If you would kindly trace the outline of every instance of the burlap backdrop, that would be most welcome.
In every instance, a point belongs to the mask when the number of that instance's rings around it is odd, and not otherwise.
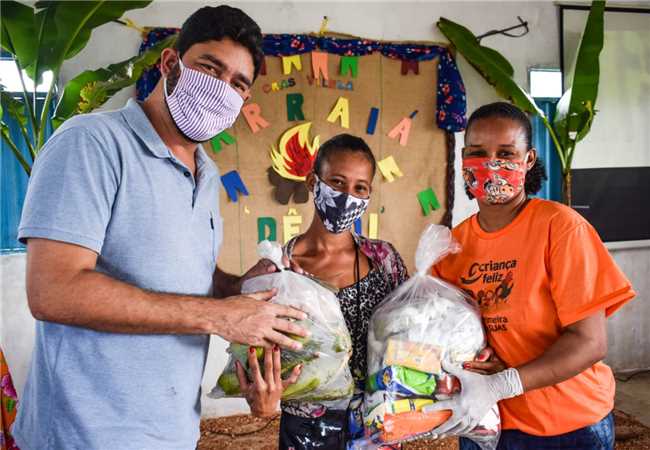
[[[319,134],[321,143],[332,136],[345,132],[364,138],[379,161],[392,154],[404,176],[388,183],[378,170],[373,184],[372,201],[363,221],[363,235],[368,233],[368,213],[379,213],[379,238],[393,243],[412,271],[415,250],[421,230],[429,223],[440,223],[445,211],[446,201],[447,148],[444,132],[436,126],[435,115],[437,75],[437,60],[419,62],[419,74],[401,75],[401,61],[388,58],[377,53],[359,57],[358,77],[339,75],[340,56],[330,54],[328,60],[329,78],[345,82],[352,81],[353,91],[309,85],[307,78],[311,73],[311,55],[301,54],[302,70],[293,69],[290,75],[282,75],[282,58],[266,56],[267,74],[259,77],[254,86],[251,101],[260,105],[263,116],[271,125],[253,134],[242,114],[230,132],[237,140],[236,144],[226,146],[216,155],[206,149],[214,157],[222,174],[237,169],[249,191],[250,196],[240,196],[238,202],[231,202],[222,188],[221,195],[221,210],[224,221],[224,239],[219,258],[220,268],[235,273],[242,273],[257,261],[256,248],[258,235],[257,218],[272,217],[277,220],[277,240],[283,241],[283,218],[292,207],[302,216],[301,231],[307,230],[314,213],[312,201],[302,204],[281,205],[273,197],[273,187],[267,178],[267,170],[271,165],[269,150],[286,130],[302,122],[288,122],[287,117],[286,94],[302,93],[304,97],[303,109],[305,120],[313,122],[309,141]],[[342,128],[340,122],[329,123],[326,119],[340,95],[346,97],[350,106],[350,129]],[[387,134],[402,119],[416,110],[417,114],[414,118],[407,146],[400,146],[398,140],[389,138]],[[425,217],[422,212],[416,194],[429,187],[433,188],[442,207]],[[366,130],[371,106],[380,108],[379,119],[374,135],[367,135]],[[263,86],[291,78],[297,83],[291,88],[265,93]]]

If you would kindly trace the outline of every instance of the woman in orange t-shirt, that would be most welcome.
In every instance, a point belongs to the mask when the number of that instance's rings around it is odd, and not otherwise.
[[[449,371],[457,375],[463,388],[457,399],[438,403],[434,409],[451,409],[455,415],[435,431],[441,435],[471,429],[495,402],[499,402],[503,429],[498,450],[551,449],[614,449],[613,409],[615,384],[611,369],[601,362],[607,351],[606,318],[635,295],[629,282],[616,265],[594,229],[584,218],[568,207],[551,201],[529,198],[538,191],[545,176],[543,167],[531,145],[531,123],[523,112],[510,104],[500,102],[483,106],[474,112],[468,121],[463,152],[463,174],[469,197],[477,199],[480,211],[453,229],[453,234],[462,246],[462,253],[448,256],[434,267],[434,274],[465,289],[478,302],[488,335],[490,358],[487,362],[467,362],[462,368],[448,367]],[[479,449],[472,441],[461,438],[461,450]]]

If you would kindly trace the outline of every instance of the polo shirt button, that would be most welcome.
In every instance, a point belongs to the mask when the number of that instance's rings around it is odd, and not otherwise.
[[[190,177],[191,175],[189,171],[185,171],[184,173],[185,177]]]

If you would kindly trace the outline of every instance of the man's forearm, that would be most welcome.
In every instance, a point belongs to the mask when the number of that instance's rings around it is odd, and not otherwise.
[[[139,334],[216,334],[228,341],[251,346],[269,346],[275,344],[294,349],[300,348],[300,343],[289,338],[284,333],[305,337],[306,331],[287,319],[304,320],[306,314],[296,309],[267,302],[278,292],[273,289],[254,293],[244,296],[231,296],[218,301],[211,297],[194,296],[151,292],[118,280],[95,270],[97,257],[96,253],[77,245],[42,239],[30,239],[28,243],[26,276],[27,298],[32,315],[39,320],[82,327],[105,332]]]
[[[70,280],[58,283],[51,283],[47,290],[56,300],[41,299],[37,302],[29,302],[40,306],[31,308],[34,316],[38,319],[93,329],[99,331],[122,333],[167,334],[219,334],[219,322],[211,319],[220,316],[221,303],[207,297],[178,295],[150,292],[117,280],[93,270],[83,270]]]

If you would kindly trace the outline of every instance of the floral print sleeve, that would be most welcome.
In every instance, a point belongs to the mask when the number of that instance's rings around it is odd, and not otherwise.
[[[370,259],[375,267],[382,271],[392,289],[393,290],[408,279],[408,272],[402,258],[393,245],[385,241],[369,239],[362,236],[354,236],[364,254]]]
[[[408,270],[401,256],[393,246],[391,243],[387,243],[392,250],[394,256],[394,260],[393,265],[394,269],[393,273],[394,273],[395,284],[392,289],[395,289],[409,278]]]
[[[2,349],[0,347],[0,448],[3,450],[19,450],[10,433],[10,429],[16,417],[17,397],[7,365]]]

